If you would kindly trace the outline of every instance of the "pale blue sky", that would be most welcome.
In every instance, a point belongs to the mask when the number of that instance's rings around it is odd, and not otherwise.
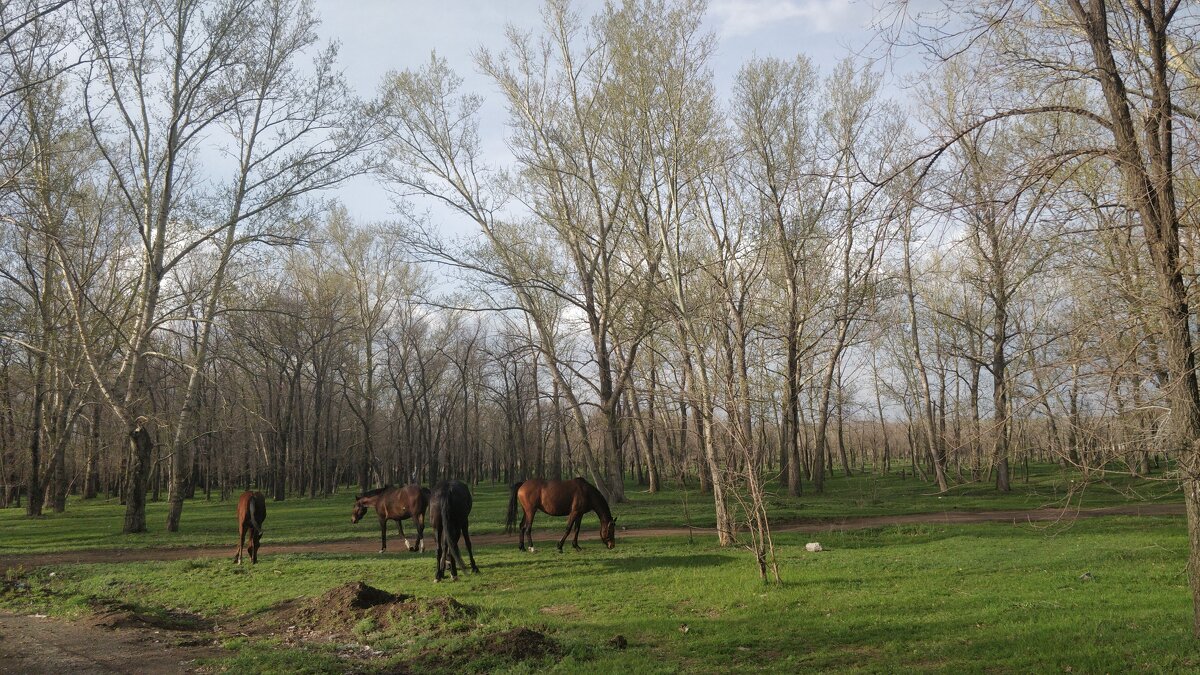
[[[323,21],[320,34],[341,43],[340,61],[351,82],[363,96],[372,96],[386,71],[420,67],[435,49],[465,79],[464,88],[485,96],[484,121],[481,131],[488,160],[500,164],[507,162],[503,105],[489,80],[476,72],[471,54],[481,46],[496,49],[503,48],[505,24],[536,30],[541,26],[541,2],[537,0],[331,0],[315,0],[316,8]],[[707,25],[719,38],[718,52],[712,65],[720,94],[724,97],[741,63],[755,55],[789,58],[803,52],[826,73],[852,49],[860,48],[870,39],[871,0],[710,0]],[[371,181],[361,178],[338,192],[355,218],[362,220],[389,220],[392,208],[387,194]],[[602,0],[577,0],[577,5],[585,15],[604,5]]]

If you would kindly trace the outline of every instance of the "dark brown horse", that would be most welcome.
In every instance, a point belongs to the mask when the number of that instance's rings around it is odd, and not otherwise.
[[[240,497],[238,503],[239,545],[234,560],[239,566],[242,562],[242,553],[245,546],[247,533],[251,534],[248,551],[252,564],[257,563],[257,555],[263,530],[262,526],[266,516],[265,500],[264,495],[260,492],[245,491]]]
[[[356,496],[352,517],[352,523],[357,523],[365,514],[370,506],[374,508],[379,518],[381,530],[381,553],[386,552],[387,538],[387,522],[393,519],[397,524],[400,536],[405,539],[405,547],[412,552],[423,551],[423,535],[425,524],[426,512],[430,497],[430,490],[414,484],[403,487],[387,486]],[[401,520],[412,518],[417,528],[417,544],[410,543],[403,530]]]
[[[526,549],[525,539],[528,534],[528,550],[533,552],[532,529],[534,515],[540,510],[552,516],[568,516],[567,529],[557,545],[558,551],[562,552],[563,544],[574,529],[573,548],[580,549],[578,541],[581,518],[587,513],[594,511],[600,519],[600,537],[610,550],[615,546],[615,520],[612,516],[607,501],[600,492],[583,478],[579,477],[571,480],[553,480],[533,479],[512,484],[505,530],[510,533],[516,523],[516,513],[518,500],[523,509],[524,516],[521,522],[519,548]]]
[[[473,554],[473,549],[469,534],[468,518],[472,507],[472,497],[468,487],[459,480],[441,481],[433,490],[430,499],[430,507],[431,521],[437,546],[437,560],[435,582],[443,580],[445,568],[449,566],[452,578],[456,581],[459,566],[465,571],[466,567],[459,550],[458,541],[460,534],[465,541],[472,571],[479,573]]]

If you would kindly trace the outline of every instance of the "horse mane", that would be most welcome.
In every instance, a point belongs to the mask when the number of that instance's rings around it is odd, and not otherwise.
[[[610,520],[612,519],[611,511],[607,500],[599,489],[582,477],[577,477],[576,480],[581,482],[589,493],[591,498],[596,503],[596,513],[602,520],[606,518]]]
[[[358,496],[358,500],[359,499],[376,496],[392,488],[389,484],[384,486],[364,493]]]

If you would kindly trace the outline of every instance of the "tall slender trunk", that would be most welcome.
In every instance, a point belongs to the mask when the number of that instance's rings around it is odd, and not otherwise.
[[[43,410],[45,404],[47,356],[39,353],[35,359],[34,394],[29,446],[29,471],[27,483],[27,516],[41,516],[44,501],[41,497],[43,490],[40,473],[42,440],[44,435]]]
[[[99,455],[101,432],[102,410],[100,404],[92,404],[91,432],[88,446],[84,480],[83,499],[94,499],[97,495],[99,487]]]

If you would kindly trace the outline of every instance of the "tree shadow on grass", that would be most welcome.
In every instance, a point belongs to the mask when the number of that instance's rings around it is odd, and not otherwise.
[[[689,568],[714,567],[730,562],[730,557],[712,554],[686,555],[667,555],[651,554],[643,557],[629,557],[604,559],[597,562],[613,571],[623,571],[634,572],[660,568]]]

